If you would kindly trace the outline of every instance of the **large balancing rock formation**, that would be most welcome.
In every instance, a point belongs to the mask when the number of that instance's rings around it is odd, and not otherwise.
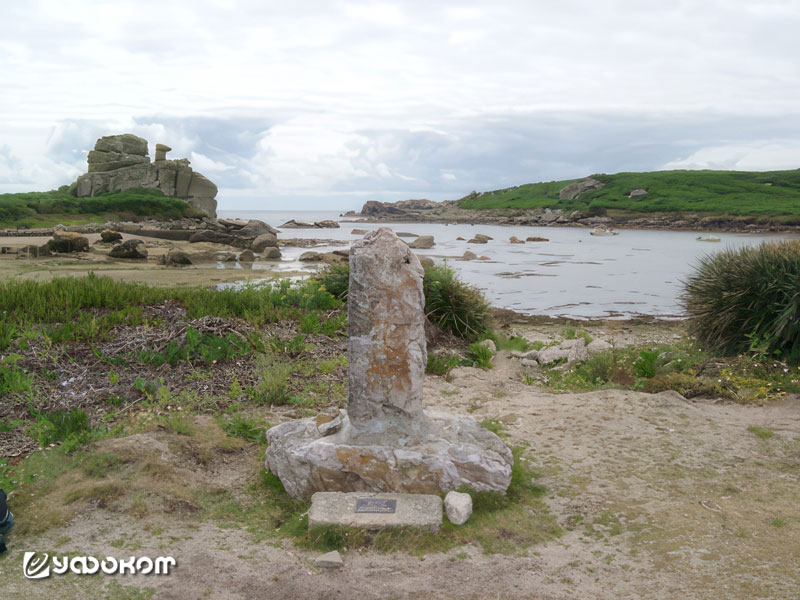
[[[151,163],[148,154],[148,141],[130,133],[103,137],[96,142],[95,149],[87,154],[88,172],[78,177],[72,187],[77,197],[89,197],[105,192],[111,192],[142,188],[158,188],[166,195],[183,199],[210,217],[216,217],[216,203],[217,186],[201,174],[193,171],[188,159],[166,160],[166,154],[171,148],[162,144],[156,144],[156,160]]]
[[[307,499],[316,491],[373,491],[434,494],[454,490],[465,484],[477,490],[505,492],[511,480],[512,454],[508,447],[494,434],[479,426],[472,417],[424,411],[421,403],[426,358],[424,320],[423,269],[414,253],[389,228],[380,228],[353,245],[350,256],[350,283],[348,298],[349,331],[348,354],[349,376],[348,408],[333,421],[311,418],[289,421],[267,431],[266,468],[279,477],[290,496]]]

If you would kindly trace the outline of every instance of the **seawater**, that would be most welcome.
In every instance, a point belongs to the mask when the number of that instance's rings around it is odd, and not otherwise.
[[[285,229],[280,236],[353,241],[363,236],[350,233],[355,228],[368,231],[386,225],[395,231],[434,236],[435,248],[415,251],[420,256],[428,256],[455,269],[464,281],[479,288],[493,305],[523,313],[574,318],[629,318],[639,316],[653,316],[661,318],[681,318],[684,314],[681,298],[684,282],[701,256],[727,248],[737,248],[770,240],[797,238],[794,234],[749,234],[646,230],[620,230],[617,236],[593,236],[585,228],[413,223],[348,223],[334,211],[219,211],[221,217],[260,219],[276,227],[291,219],[302,221],[336,220],[340,222],[340,229]],[[298,262],[298,258],[307,248],[284,247],[281,269],[314,271],[320,267]],[[495,238],[486,244],[470,244],[457,238],[471,239],[478,232]],[[490,259],[485,261],[458,261],[466,249]],[[511,235],[521,239],[534,236],[548,238],[548,242],[509,243]],[[721,242],[702,242],[696,238],[711,235],[719,237]],[[312,249],[323,253],[342,246],[324,245]]]

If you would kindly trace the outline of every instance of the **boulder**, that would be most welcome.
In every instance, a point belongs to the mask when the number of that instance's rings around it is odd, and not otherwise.
[[[119,232],[106,229],[101,232],[101,240],[106,243],[110,243],[122,240],[122,236]]]
[[[174,248],[170,249],[166,256],[165,263],[169,265],[189,265],[193,263],[190,257],[186,252]]]
[[[109,254],[110,257],[120,259],[146,259],[148,256],[148,251],[144,243],[141,239],[130,239],[112,248]]]
[[[314,566],[321,568],[342,568],[344,564],[339,552],[335,550],[321,555],[314,560]]]
[[[237,230],[231,232],[234,236],[247,239],[255,239],[265,234],[271,234],[277,236],[278,231],[263,221],[253,219],[248,221],[245,225]]]
[[[254,239],[250,247],[251,251],[258,253],[263,252],[267,248],[278,248],[277,236],[272,233],[263,233]]]
[[[482,234],[476,234],[473,238],[468,241],[468,243],[486,244],[489,241],[494,239],[489,236]]]
[[[531,236],[526,238],[527,243],[528,242],[549,242],[549,239],[547,238],[535,236]]]
[[[467,522],[472,513],[472,499],[470,495],[466,493],[461,493],[454,491],[449,491],[445,497],[444,504],[446,514],[449,521],[455,525],[461,525]]]
[[[427,236],[419,236],[409,244],[409,247],[413,249],[429,249],[433,248],[435,244],[433,236],[425,235]]]
[[[559,199],[564,200],[571,200],[585,192],[603,188],[605,184],[598,180],[591,177],[586,178],[568,185],[561,189],[559,193]]]
[[[255,261],[255,256],[252,250],[247,249],[239,253],[238,260],[240,262],[251,263]]]
[[[322,254],[314,251],[307,251],[300,255],[298,260],[304,262],[322,262],[323,258]]]
[[[52,252],[66,253],[75,252],[89,252],[89,243],[88,238],[75,232],[61,231],[55,231],[52,238],[48,243],[48,250]]]
[[[479,259],[477,255],[471,251],[468,250],[464,252],[464,254],[457,260],[468,261]]]
[[[369,230],[359,229],[354,229],[351,231],[351,235],[363,235],[367,233],[368,231]]]
[[[647,190],[640,188],[631,191],[628,195],[629,198],[642,197],[648,194]]]
[[[579,363],[586,361],[589,357],[584,338],[581,337],[576,339],[576,343],[570,348],[567,360],[567,364]]]
[[[435,263],[433,259],[429,257],[419,257],[420,263],[423,268],[431,268],[435,266]]]
[[[269,247],[263,252],[262,256],[264,259],[273,260],[281,258],[281,253],[278,247]]]
[[[589,355],[593,355],[610,350],[614,347],[611,344],[603,340],[599,339],[595,339],[586,346]]]
[[[511,236],[509,240],[510,243],[513,244],[523,244],[526,242],[523,240],[521,240],[515,236]]]

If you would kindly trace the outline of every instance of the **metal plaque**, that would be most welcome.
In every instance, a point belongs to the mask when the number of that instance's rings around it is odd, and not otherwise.
[[[396,513],[397,499],[383,498],[358,498],[355,507],[355,513]]]

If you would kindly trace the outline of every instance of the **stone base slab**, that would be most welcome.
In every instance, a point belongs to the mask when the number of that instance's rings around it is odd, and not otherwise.
[[[313,494],[311,507],[309,511],[309,529],[322,525],[339,525],[371,529],[380,529],[393,526],[403,526],[419,528],[434,532],[440,529],[443,519],[442,499],[438,495],[422,494],[401,494],[357,492],[346,493],[338,492],[318,492]],[[372,510],[365,503],[377,499],[376,510],[393,508],[394,512],[360,512]]]
[[[426,412],[424,417],[415,421],[413,430],[401,427],[376,430],[354,428],[345,413],[341,429],[332,435],[322,436],[314,418],[295,420],[271,428],[267,433],[266,468],[281,480],[288,494],[296,498],[308,499],[316,492],[392,492],[418,494],[440,494],[466,485],[478,491],[494,491],[505,493],[510,483],[513,458],[510,449],[493,433],[480,426],[472,417]]]

